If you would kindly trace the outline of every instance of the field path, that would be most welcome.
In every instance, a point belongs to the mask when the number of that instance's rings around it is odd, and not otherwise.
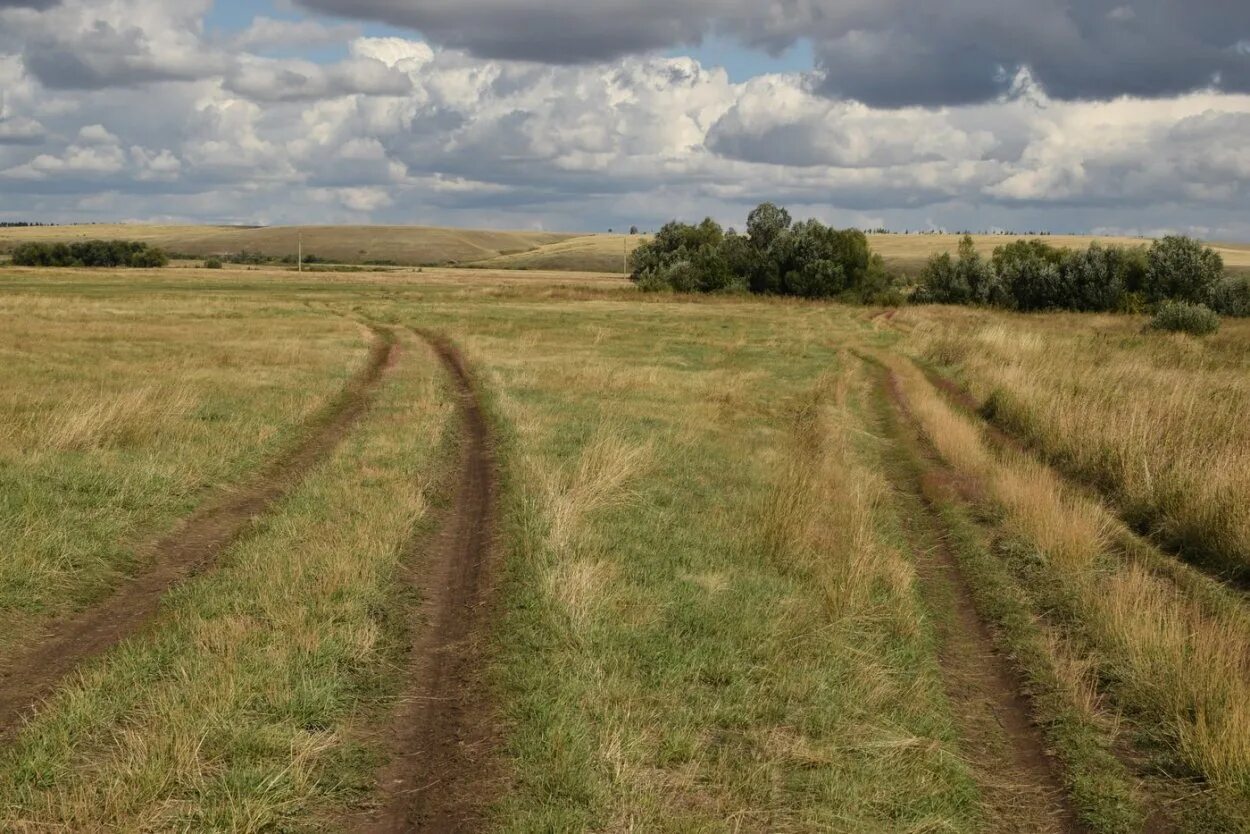
[[[948,534],[930,495],[943,488],[928,479],[944,477],[942,472],[909,465],[925,454],[913,427],[895,375],[869,359],[869,367],[879,373],[884,392],[878,426],[889,442],[893,459],[886,461],[885,473],[907,512],[907,535],[913,547],[921,597],[931,613],[937,637],[939,665],[964,754],[981,789],[990,831],[1030,833],[1082,831],[1032,713],[1021,679],[1009,661],[996,649],[992,632],[977,611],[970,588],[947,541]]]
[[[394,357],[394,338],[392,332],[376,328],[366,364],[356,372],[336,399],[309,423],[300,442],[268,465],[257,477],[202,507],[170,533],[150,546],[150,567],[123,584],[102,602],[55,623],[20,654],[0,664],[0,738],[12,733],[26,714],[76,667],[140,631],[158,612],[163,594],[182,581],[211,567],[221,552],[245,530],[253,520],[292,489],[313,466],[333,451],[370,404],[384,373]]]
[[[422,590],[422,606],[413,614],[410,665],[405,691],[394,714],[390,737],[392,759],[380,775],[382,806],[359,824],[358,830],[370,832],[450,832],[479,830],[482,806],[489,797],[489,756],[494,733],[478,677],[482,664],[480,638],[492,585],[497,470],[489,426],[464,358],[454,344],[439,336],[422,333],[443,363],[457,391],[462,431],[454,497],[432,540],[420,535],[411,544],[409,583]]]

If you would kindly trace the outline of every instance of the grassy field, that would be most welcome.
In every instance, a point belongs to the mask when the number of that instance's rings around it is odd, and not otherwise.
[[[469,640],[435,648],[477,657],[466,724],[430,728],[460,738],[481,730],[480,775],[448,772],[407,792],[472,792],[475,808],[460,830],[729,832],[1250,831],[1250,609],[1236,568],[1246,559],[1244,377],[1250,333],[1233,324],[1207,341],[1142,332],[1142,319],[918,308],[898,312],[749,298],[648,296],[610,275],[494,269],[304,275],[275,270],[107,272],[0,270],[3,370],[0,528],[12,546],[0,594],[0,672],[21,677],[15,662],[51,621],[91,607],[145,571],[145,548],[218,493],[234,489],[307,434],[384,333],[397,345],[368,405],[343,439],[216,553],[211,566],[171,587],[151,621],[83,663],[16,727],[0,727],[0,830],[366,831],[388,788],[377,783],[395,749],[394,717],[413,675],[434,669],[420,654],[447,524],[457,511],[456,468],[467,439],[454,384],[424,335],[439,333],[460,351],[488,420],[497,481],[487,612]]]

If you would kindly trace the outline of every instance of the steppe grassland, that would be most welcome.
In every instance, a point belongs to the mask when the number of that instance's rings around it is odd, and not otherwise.
[[[231,254],[247,251],[277,258],[296,255],[302,245],[302,253],[341,263],[361,263],[367,261],[392,261],[407,265],[439,264],[474,261],[510,253],[522,252],[575,237],[569,234],[526,231],[471,230],[428,227],[343,226],[274,227],[178,226],[130,224],[104,224],[100,225],[0,228],[0,252],[7,252],[23,241],[66,243],[95,239],[137,240],[179,254],[196,257]]]
[[[379,702],[396,691],[404,641],[398,613],[407,602],[396,582],[399,561],[427,527],[446,468],[454,414],[437,363],[418,339],[401,338],[401,356],[359,430],[221,556],[218,569],[170,592],[158,620],[145,633],[122,644],[63,686],[0,757],[0,829],[19,831],[178,830],[219,831],[322,830],[340,825],[342,814],[368,794],[379,755],[374,728],[386,720]],[[306,322],[311,328],[332,326],[323,320]]]
[[[976,830],[982,816],[976,788],[959,754],[909,560],[900,553],[883,482],[865,463],[861,363],[839,347],[860,328],[847,309],[733,300],[688,304],[588,301],[575,305],[508,296],[490,301],[461,297],[366,309],[449,332],[464,347],[495,395],[500,424],[507,427],[509,564],[498,661],[514,784],[497,811],[502,830]]]
[[[365,357],[368,334],[350,320],[331,317],[281,297],[243,298],[217,293],[138,293],[133,285],[100,286],[93,278],[80,287],[57,292],[58,280],[73,277],[27,273],[0,278],[0,540],[4,541],[4,559],[0,561],[0,651],[22,642],[39,622],[90,602],[141,563],[141,541],[164,530],[219,488],[249,475],[298,434],[302,422],[328,402]]]
[[[0,819],[10,828],[205,828],[323,830],[369,799],[370,776],[381,746],[369,735],[397,690],[401,613],[410,602],[396,582],[396,560],[444,490],[453,418],[440,372],[406,326],[446,332],[467,351],[493,415],[505,470],[502,541],[506,566],[491,663],[510,779],[493,816],[502,830],[979,830],[988,813],[944,696],[931,619],[919,598],[895,480],[881,459],[894,442],[870,416],[880,381],[860,352],[878,353],[901,378],[913,410],[947,462],[983,487],[977,523],[1030,619],[1064,671],[1068,699],[1111,727],[1122,709],[1158,761],[1204,788],[1179,791],[1193,830],[1237,830],[1245,785],[1245,619],[1243,602],[1201,577],[1182,586],[1126,558],[1116,517],[1037,462],[995,452],[975,418],[951,407],[899,351],[940,359],[931,346],[972,326],[1001,327],[1000,341],[1082,326],[1135,329],[1141,322],[918,309],[893,316],[903,335],[851,307],[727,298],[679,299],[637,295],[627,283],[598,276],[453,271],[299,277],[287,272],[11,273],[4,303],[90,304],[102,320],[159,308],[170,317],[219,304],[241,317],[239,333],[292,316],[303,340],[339,339],[354,359],[337,367],[338,382],[361,361],[366,337],[357,321],[383,322],[400,334],[405,354],[349,441],[223,556],[220,569],[171,593],[157,628],[120,646],[63,687],[0,761]],[[1149,334],[1141,350],[1237,350]],[[1095,831],[1132,831],[1123,813]]]
[[[954,371],[1000,423],[1040,447],[1054,462],[1110,493],[1133,525],[1154,532],[1164,543],[1216,572],[1243,578],[1250,576],[1250,393],[1250,323],[1229,319],[1218,334],[1205,340],[1143,332],[1141,319],[1112,316],[1049,315],[1025,316],[950,309],[917,309],[902,311],[895,320],[913,329],[905,345],[913,354]]]

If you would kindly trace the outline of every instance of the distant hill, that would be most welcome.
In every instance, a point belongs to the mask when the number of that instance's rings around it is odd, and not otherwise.
[[[614,234],[594,234],[575,237],[535,248],[524,252],[500,255],[469,264],[470,266],[497,269],[531,269],[569,271],[624,272],[626,250],[631,252],[645,241],[650,240],[650,236],[626,236]]]
[[[123,239],[143,241],[173,253],[200,257],[231,254],[245,250],[275,257],[294,255],[301,235],[304,253],[336,262],[354,264],[369,261],[391,261],[405,265],[438,265],[476,261],[530,250],[577,237],[570,234],[514,231],[468,230],[428,227],[370,226],[242,227],[103,224],[91,225],[0,229],[0,252],[7,252],[22,241],[68,242],[92,239]]]
[[[499,269],[540,270],[622,273],[624,254],[651,238],[647,235],[587,234],[457,229],[433,227],[373,226],[242,227],[115,224],[47,227],[0,228],[0,254],[22,241],[68,241],[92,239],[124,239],[144,241],[173,253],[200,257],[231,254],[246,250],[276,257],[294,255],[301,234],[305,254],[340,263],[391,262],[402,265],[452,265]],[[911,274],[917,273],[931,254],[956,251],[961,236],[952,234],[932,235],[870,234],[872,249],[883,256],[891,268]],[[1042,238],[1051,245],[1083,249],[1096,239],[1104,244],[1149,245],[1150,239],[1140,238],[1053,235]],[[1250,244],[1213,244],[1231,271],[1250,271]],[[1033,236],[975,235],[978,249],[988,255],[997,246]]]

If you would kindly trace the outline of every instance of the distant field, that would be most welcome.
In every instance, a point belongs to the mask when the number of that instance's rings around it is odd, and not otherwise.
[[[405,265],[430,265],[478,261],[566,241],[575,235],[557,233],[386,226],[281,227],[171,226],[128,224],[105,224],[97,225],[0,229],[0,252],[9,252],[19,242],[32,241],[68,242],[93,239],[125,239],[142,241],[176,253],[199,257],[230,254],[246,250],[276,257],[296,254],[299,236],[303,236],[303,253],[342,263],[354,264],[369,261],[392,261]]]
[[[469,265],[505,269],[532,269],[619,272],[625,245],[631,251],[652,238],[648,235],[631,236],[627,245],[622,235],[596,234],[578,237],[538,247],[528,251],[485,259]],[[883,256],[891,267],[909,274],[917,273],[931,255],[946,252],[955,253],[962,235],[924,235],[874,234],[869,236],[873,250]],[[1136,246],[1149,244],[1152,240],[1143,238],[1052,235],[1044,239],[1052,245],[1075,249],[1087,248],[1094,240],[1108,245]],[[1250,270],[1250,244],[1214,244],[1231,270]],[[973,235],[978,249],[988,256],[995,248],[1017,240],[1027,240],[1037,236]]]
[[[121,238],[146,242],[174,253],[199,257],[236,253],[245,249],[277,258],[296,253],[298,235],[303,235],[304,253],[344,264],[385,261],[403,265],[459,265],[495,269],[622,273],[623,255],[650,239],[649,235],[588,234],[453,229],[430,227],[368,226],[252,228],[213,226],[172,226],[113,224],[101,225],[0,229],[0,253],[7,253],[21,241],[65,241]],[[932,254],[957,250],[959,235],[888,235],[870,235],[872,247],[895,269],[910,274],[917,273]],[[1045,238],[1051,245],[1085,249],[1092,241],[1120,245],[1148,245],[1150,239],[1136,238],[1055,235]],[[1250,244],[1213,244],[1231,271],[1250,271]],[[989,255],[995,247],[1030,236],[974,235],[979,250]]]
[[[472,266],[502,269],[531,269],[612,272],[624,272],[624,258],[626,251],[631,252],[652,237],[647,235],[627,236],[608,234],[593,234],[574,238],[542,246],[525,252],[503,255],[476,262]]]

